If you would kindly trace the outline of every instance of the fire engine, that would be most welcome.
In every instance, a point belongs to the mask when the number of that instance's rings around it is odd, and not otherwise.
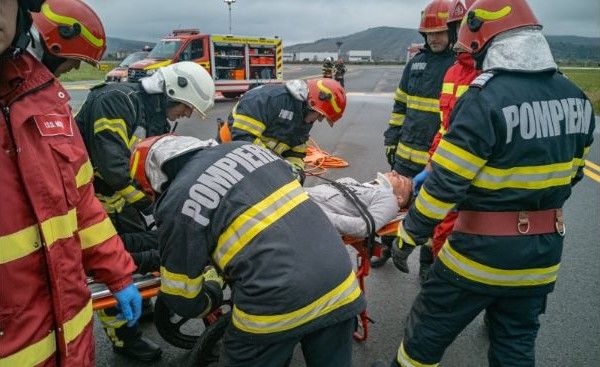
[[[181,29],[164,38],[159,42],[145,59],[129,65],[127,79],[132,83],[144,77],[151,75],[159,68],[180,61],[193,61],[205,67],[212,76],[215,82],[217,92],[221,92],[224,97],[234,98],[247,91],[251,85],[273,83],[281,83],[283,79],[282,40],[277,37],[271,38],[224,35],[213,35],[201,34],[197,29]]]

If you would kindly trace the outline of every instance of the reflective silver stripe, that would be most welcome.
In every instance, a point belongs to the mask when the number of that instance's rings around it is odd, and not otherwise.
[[[402,158],[419,164],[427,164],[429,160],[429,154],[427,151],[423,151],[409,147],[399,142],[396,154]]]
[[[399,88],[397,88],[394,99],[397,101],[402,103],[406,103],[407,99],[407,94]]]
[[[455,204],[451,203],[447,203],[440,200],[434,197],[428,193],[425,187],[422,187],[415,204],[416,209],[422,214],[427,217],[439,220],[443,219]]]
[[[485,265],[476,262],[459,253],[446,241],[440,253],[439,258],[441,262],[456,273],[470,280],[480,283],[497,286],[537,286],[555,282],[559,268],[559,264],[545,268],[540,268],[513,270],[507,270],[495,268]]]
[[[495,176],[490,174],[486,172],[487,167],[485,167],[477,176],[475,181],[487,181],[496,183],[500,183],[510,181],[526,182],[537,181],[543,181],[556,178],[570,178],[571,176],[572,168],[567,171],[558,171],[545,173],[517,174],[511,174],[503,176]]]
[[[473,179],[480,169],[480,167],[445,149],[444,145],[440,144],[436,149],[435,153],[432,157],[432,161],[436,163],[450,171],[455,173],[470,180]]]
[[[439,365],[439,363],[432,364],[428,364],[420,363],[410,358],[406,352],[402,341],[401,344],[398,350],[397,355],[397,361],[400,366],[405,367],[435,367]]]
[[[359,297],[361,293],[355,274],[352,271],[349,276],[333,290],[306,306],[285,314],[273,315],[251,315],[246,313],[235,306],[232,312],[232,319],[233,323],[237,328],[247,332],[259,334],[278,332],[292,329],[298,326],[302,325],[346,304],[350,303]]]
[[[166,294],[175,295],[191,299],[196,297],[202,289],[204,282],[204,273],[195,278],[190,278],[185,274],[180,274],[171,272],[166,267],[162,266],[160,267],[161,279],[161,291]]]

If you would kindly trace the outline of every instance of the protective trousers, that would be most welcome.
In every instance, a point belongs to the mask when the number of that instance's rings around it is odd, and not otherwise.
[[[432,365],[440,362],[445,350],[462,330],[482,311],[486,310],[490,344],[488,352],[489,366],[495,367],[500,366],[526,366],[531,367],[535,366],[535,341],[540,324],[537,317],[545,312],[547,294],[525,297],[508,297],[488,295],[483,293],[477,293],[457,287],[439,276],[440,268],[436,263],[412,306],[405,329],[404,337],[392,366]]]
[[[138,268],[137,273],[145,273],[159,270],[159,262],[158,245],[156,231],[148,231],[146,224],[138,211],[134,207],[126,206],[121,213],[108,214],[118,233],[123,240],[127,251],[131,254],[134,261]],[[129,342],[140,337],[139,327],[137,323],[133,327],[128,327],[126,321],[115,319],[120,310],[114,308],[99,311],[98,315],[104,330],[111,341],[115,346],[122,347]],[[144,309],[149,305],[144,304]]]
[[[219,360],[219,367],[286,367],[290,365],[293,352],[296,345],[300,343],[307,367],[352,367],[352,336],[356,323],[356,318],[352,318],[307,334],[292,338],[287,338],[283,341],[269,344],[259,344],[250,342],[247,338],[243,338],[231,332],[231,327],[226,332],[223,338],[223,346]]]

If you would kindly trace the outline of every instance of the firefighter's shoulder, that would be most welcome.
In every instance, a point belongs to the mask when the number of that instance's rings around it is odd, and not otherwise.
[[[481,74],[471,82],[470,87],[475,87],[480,89],[484,88],[489,81],[495,76],[495,73],[491,72],[485,72]]]

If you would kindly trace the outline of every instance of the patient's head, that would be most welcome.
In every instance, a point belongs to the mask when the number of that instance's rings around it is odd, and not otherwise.
[[[412,190],[412,181],[410,178],[399,175],[396,171],[392,171],[383,174],[392,187],[393,192],[397,198],[399,207],[401,208],[405,207],[408,203],[411,196]]]

